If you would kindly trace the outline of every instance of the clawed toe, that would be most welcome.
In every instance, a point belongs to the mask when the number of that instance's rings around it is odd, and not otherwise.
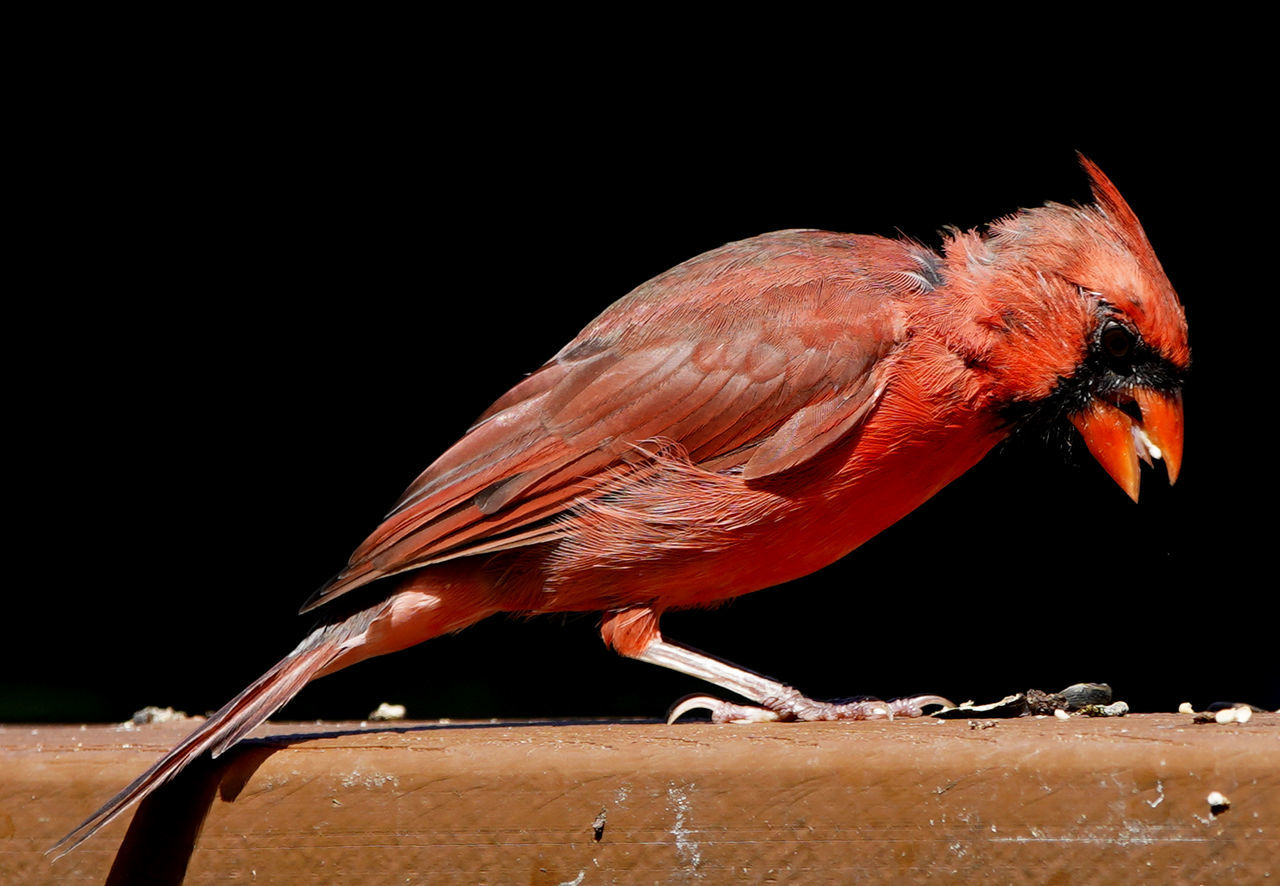
[[[956,707],[948,699],[935,695],[924,695],[897,699],[887,702],[876,699],[862,699],[837,703],[814,701],[796,693],[784,698],[764,700],[763,707],[731,703],[706,695],[693,695],[686,697],[673,706],[667,719],[669,725],[685,714],[695,710],[705,710],[710,713],[712,722],[741,724],[797,720],[805,721],[894,719],[900,717],[914,718],[923,716],[925,707],[935,705],[945,708]]]
[[[692,695],[684,698],[673,706],[667,718],[667,723],[671,724],[690,711],[703,710],[710,712],[712,723],[734,723],[743,724],[748,723],[771,722],[782,719],[780,714],[762,707],[734,704],[707,695]]]
[[[936,695],[923,695],[896,699],[889,703],[893,717],[909,717],[913,718],[923,716],[925,707],[936,705],[943,709],[948,709],[956,707],[955,703],[944,697]]]

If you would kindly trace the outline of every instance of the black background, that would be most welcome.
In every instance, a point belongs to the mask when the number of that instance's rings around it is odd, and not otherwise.
[[[0,698],[0,720],[121,720],[146,703],[202,712],[218,706],[298,642],[311,622],[295,610],[369,532],[399,492],[491,402],[632,287],[695,253],[770,229],[812,227],[936,240],[941,225],[971,227],[1031,204],[1089,199],[1076,149],[1098,161],[1134,206],[1187,308],[1194,352],[1183,476],[1174,488],[1145,471],[1142,504],[1132,504],[1091,460],[1028,446],[1001,450],[900,523],[824,572],[705,611],[668,615],[664,633],[822,696],[935,692],[983,701],[1020,689],[1104,680],[1140,711],[1225,699],[1280,706],[1275,666],[1271,341],[1275,318],[1272,156],[1261,135],[1256,82],[1234,70],[1182,79],[1161,70],[1117,82],[1099,73],[1028,100],[1001,98],[979,74],[912,86],[884,72],[722,72],[675,89],[532,53],[509,67],[438,64],[400,46],[384,53],[363,38],[358,54],[333,34],[328,44],[284,56],[239,45],[116,58],[61,82],[27,129],[19,251],[30,276],[19,286],[30,315],[10,324],[14,534]],[[597,615],[492,621],[329,678],[304,691],[283,717],[362,718],[381,701],[406,703],[415,718],[657,716],[698,682],[617,657],[600,644]]]

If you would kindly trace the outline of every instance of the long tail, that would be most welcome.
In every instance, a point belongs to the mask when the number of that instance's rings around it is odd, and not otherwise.
[[[209,718],[161,759],[47,851],[56,859],[69,852],[110,822],[132,804],[143,799],[172,778],[207,750],[217,757],[283,706],[307,683],[343,655],[345,642],[367,627],[367,620],[355,618],[317,628],[302,644]]]
[[[207,750],[216,758],[277,711],[311,680],[339,670],[364,659],[400,650],[448,632],[459,630],[500,610],[493,597],[488,577],[465,564],[446,565],[407,574],[392,593],[367,608],[334,612],[293,651],[212,716],[126,788],[47,851],[60,858],[101,829],[132,804],[144,798],[171,779]]]

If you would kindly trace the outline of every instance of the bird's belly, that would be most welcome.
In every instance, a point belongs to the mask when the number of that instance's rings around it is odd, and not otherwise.
[[[587,506],[575,515],[569,535],[542,559],[543,581],[539,611],[596,610],[648,604],[662,610],[706,605],[802,577],[832,563],[905,516],[981,459],[1003,435],[994,431],[921,439],[871,455],[864,451],[838,449],[811,464],[763,481],[743,481],[735,476],[709,475],[704,483],[673,482],[647,484],[605,503]]]

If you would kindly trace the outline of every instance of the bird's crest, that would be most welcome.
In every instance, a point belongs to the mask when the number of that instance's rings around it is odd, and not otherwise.
[[[1097,165],[1082,153],[1077,153],[1079,161],[1089,179],[1091,191],[1098,207],[1108,218],[1129,249],[1136,255],[1155,259],[1154,252],[1136,215],[1114,184]]]

